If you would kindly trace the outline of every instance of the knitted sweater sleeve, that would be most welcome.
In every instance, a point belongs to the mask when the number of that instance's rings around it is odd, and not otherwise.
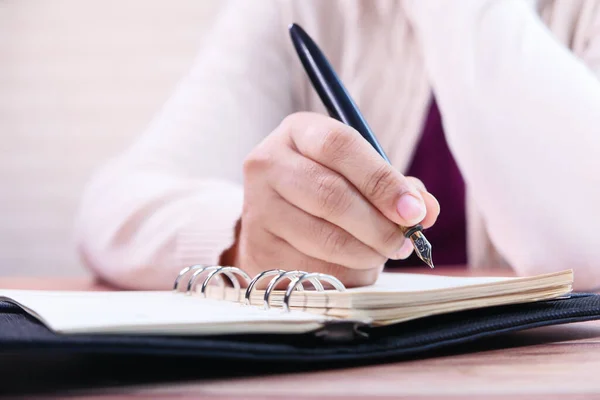
[[[598,2],[582,1],[580,15],[553,15],[563,19],[560,26],[575,26],[582,43],[576,52],[561,43],[541,21],[531,4],[522,0],[466,0],[458,2],[446,2],[434,0],[407,0],[405,4],[420,41],[426,65],[443,117],[448,141],[478,207],[481,211],[490,237],[497,248],[519,274],[529,274],[572,268],[575,272],[575,287],[584,289],[600,285],[600,215],[597,211],[600,198],[600,9]]]
[[[217,264],[222,253],[233,243],[235,226],[240,216],[243,203],[242,178],[242,164],[246,154],[277,126],[281,119],[292,111],[292,93],[286,54],[281,48],[286,33],[280,14],[279,2],[250,2],[243,0],[230,2],[206,38],[192,68],[142,135],[125,151],[96,170],[84,191],[75,229],[77,247],[85,264],[101,278],[119,287],[142,289],[169,288],[179,269],[192,264]]]

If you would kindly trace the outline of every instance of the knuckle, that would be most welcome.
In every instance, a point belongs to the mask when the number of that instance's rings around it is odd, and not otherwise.
[[[389,257],[393,256],[396,251],[401,247],[404,242],[404,237],[401,231],[396,227],[391,227],[388,231],[383,233],[381,239],[381,244],[384,250],[385,254],[389,256]]]
[[[320,147],[320,152],[325,156],[332,158],[345,157],[346,154],[350,153],[353,147],[355,146],[356,138],[350,134],[348,130],[340,126],[336,126],[328,129],[322,136]]]
[[[365,270],[352,268],[344,265],[331,265],[325,273],[332,274],[342,281],[342,282],[347,288],[360,287],[374,284],[377,280],[383,268],[382,266],[378,266],[372,269]]]
[[[377,253],[373,251],[362,251],[359,253],[355,253],[352,257],[348,257],[346,260],[345,266],[353,270],[364,271],[372,270],[373,268],[377,268],[384,265],[388,258]]]
[[[272,168],[275,162],[272,152],[267,149],[263,147],[257,147],[249,154],[244,158],[243,163],[243,171],[245,175],[251,175],[257,172],[261,172],[267,169]]]
[[[372,285],[376,283],[383,267],[383,263],[372,268],[367,271],[365,271],[361,274],[354,277],[354,281],[348,282],[348,287],[356,287],[367,286]]]
[[[384,264],[388,259],[386,256],[382,255],[375,251],[371,251],[367,254],[365,252],[364,257],[358,258],[355,262],[355,269],[369,270],[375,268]]]
[[[305,130],[305,127],[309,126],[315,123],[314,121],[318,114],[304,111],[301,111],[293,113],[287,115],[281,120],[277,129],[275,129],[281,133],[289,135],[295,132],[299,133]]]
[[[389,189],[393,188],[396,182],[395,175],[393,169],[387,165],[383,165],[376,169],[366,180],[364,188],[364,192],[368,199],[376,201],[384,198],[393,192]],[[397,194],[395,191],[393,194]]]
[[[366,276],[362,277],[354,283],[354,286],[359,286],[357,287],[365,286],[369,286],[375,284],[377,281],[378,275],[371,273],[370,274],[366,274]],[[351,286],[353,285],[348,285]]]
[[[328,255],[334,255],[344,251],[350,240],[350,236],[341,230],[334,226],[323,226],[322,238],[323,242],[323,246],[325,250]]]
[[[323,217],[336,217],[342,215],[348,210],[351,205],[351,195],[343,183],[343,178],[332,174],[327,174],[317,177],[317,198],[319,209],[322,210]]]
[[[364,254],[366,255],[358,256],[348,259],[347,267],[353,269],[351,270],[355,270],[364,271],[369,270],[379,265],[384,264],[387,258],[381,256],[369,254],[368,255]]]
[[[301,117],[302,116],[298,113],[293,113],[284,117],[281,121],[279,125],[279,129],[285,132],[288,132],[292,130],[294,126],[298,125],[298,121]]]
[[[406,177],[409,182],[416,188],[419,190],[425,191],[427,190],[424,184],[419,178],[414,177],[410,176],[412,177]]]
[[[377,257],[373,258],[369,266],[364,269],[371,270],[383,267],[387,261],[388,259],[389,258],[379,255]]]

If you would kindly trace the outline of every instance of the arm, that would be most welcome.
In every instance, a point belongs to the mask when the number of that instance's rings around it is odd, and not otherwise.
[[[217,21],[193,67],[143,135],[125,152],[98,170],[85,190],[76,229],[77,245],[85,263],[101,277],[118,286],[138,288],[169,288],[180,268],[194,264],[218,264],[220,256],[233,242],[235,225],[242,211],[242,165],[244,157],[292,111],[292,97],[286,55],[282,48],[285,29],[281,24],[277,3],[261,3],[234,0]]]
[[[524,274],[550,271],[574,267],[577,288],[600,285],[600,213],[596,211],[600,201],[600,31],[600,9],[590,9],[596,28],[591,28],[584,56],[578,57],[556,41],[527,3],[521,0],[465,0],[457,3],[432,0],[409,0],[405,4],[422,47],[426,65],[444,120],[448,141],[478,207],[482,212],[492,241],[517,272]]]

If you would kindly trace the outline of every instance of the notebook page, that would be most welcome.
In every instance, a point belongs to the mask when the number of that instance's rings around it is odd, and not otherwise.
[[[186,334],[203,334],[253,332],[294,332],[311,330],[319,327],[326,317],[297,311],[286,313],[279,309],[264,310],[258,307],[218,300],[205,299],[197,296],[188,296],[182,293],[165,292],[94,292],[15,290],[0,290],[0,300],[7,300],[21,306],[55,332],[70,333],[124,333],[165,334],[169,333]]]
[[[566,292],[570,292],[573,278],[572,270],[527,277],[459,277],[404,273],[382,273],[376,283],[369,286],[354,288],[349,288],[343,292],[328,289],[325,293],[312,290],[302,291],[294,293],[290,300],[290,305],[295,308],[312,308],[316,309],[327,308],[354,309],[390,308],[403,307],[416,304],[427,304],[451,302],[469,299],[512,294],[523,295],[531,291],[553,290],[559,287]],[[271,304],[277,306],[282,303],[283,291],[275,291],[270,296]],[[253,304],[260,304],[264,291],[257,290],[252,293],[251,299]]]
[[[496,277],[461,277],[443,276],[408,273],[397,273],[385,272],[380,274],[378,280],[373,284],[368,286],[349,288],[343,293],[338,293],[333,291],[326,294],[330,297],[348,297],[355,293],[364,294],[376,294],[380,295],[391,294],[405,294],[417,292],[425,292],[435,290],[441,290],[467,287],[475,285],[489,284],[514,280],[518,278]],[[251,297],[253,304],[261,304],[264,294],[264,289],[256,290],[255,288]],[[213,288],[208,288],[207,295],[212,298],[223,298],[222,291],[224,290],[218,286]],[[227,289],[225,298],[234,301],[243,301],[242,296],[232,289]],[[275,304],[279,304],[284,292],[283,290],[275,290],[271,297]],[[321,297],[321,295],[313,290],[301,293],[309,297]],[[308,288],[312,289],[311,284],[306,284]]]
[[[446,289],[473,285],[486,284],[507,281],[517,279],[508,277],[465,277],[443,276],[422,274],[385,272],[381,274],[375,284],[368,286],[348,289],[349,291],[354,292],[410,292],[434,290]]]

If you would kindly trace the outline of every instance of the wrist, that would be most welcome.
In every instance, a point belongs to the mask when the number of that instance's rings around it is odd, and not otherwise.
[[[238,256],[239,250],[238,252],[239,246],[238,246],[241,228],[241,219],[238,219],[234,228],[234,238],[233,243],[228,249],[224,250],[219,259],[219,265],[224,266],[238,266],[239,264]]]

